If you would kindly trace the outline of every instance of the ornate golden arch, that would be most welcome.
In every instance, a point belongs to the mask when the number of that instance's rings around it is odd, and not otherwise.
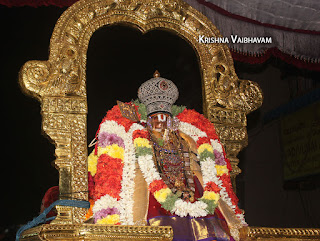
[[[55,164],[59,172],[60,198],[87,200],[87,132],[86,119],[87,111],[86,88],[86,64],[88,44],[93,33],[101,27],[117,23],[128,24],[134,26],[144,33],[154,29],[162,29],[174,32],[190,43],[195,50],[199,60],[200,71],[202,76],[203,96],[203,110],[205,114],[215,125],[232,163],[234,176],[239,173],[237,154],[247,143],[246,120],[246,114],[258,108],[262,102],[262,92],[256,83],[246,80],[239,80],[235,72],[231,54],[226,44],[211,43],[213,44],[199,42],[199,36],[212,37],[222,37],[216,27],[203,15],[181,0],[81,0],[70,7],[62,14],[55,26],[50,42],[50,52],[48,61],[28,61],[22,68],[20,74],[20,83],[24,91],[37,98],[41,103],[42,123],[44,132],[52,139],[56,147],[55,151],[56,157]],[[58,216],[53,223],[60,224],[82,224],[86,209],[57,206]]]
[[[231,175],[236,176],[239,172],[237,154],[247,143],[246,120],[246,114],[258,108],[262,103],[262,92],[256,83],[246,80],[239,80],[235,72],[231,55],[226,44],[209,44],[199,43],[199,36],[210,37],[222,37],[214,25],[203,15],[181,0],[81,0],[65,11],[56,24],[51,38],[49,59],[45,61],[29,61],[21,68],[19,81],[23,90],[37,99],[41,102],[42,124],[43,130],[55,144],[56,167],[59,171],[59,186],[61,199],[76,199],[87,200],[87,127],[86,123],[87,111],[86,86],[86,57],[89,41],[93,33],[100,27],[116,23],[129,24],[139,29],[143,33],[155,29],[161,29],[172,31],[188,41],[195,50],[199,60],[200,71],[202,76],[203,102],[203,110],[206,116],[214,123],[227,152],[233,168]],[[81,208],[57,206],[58,216],[54,221],[25,231],[22,236],[22,240],[89,240],[172,240],[172,231],[171,227],[108,226],[83,224],[83,219],[87,210]],[[320,229],[298,229],[252,228],[248,227],[241,229],[240,236],[241,240],[311,240],[320,240]]]

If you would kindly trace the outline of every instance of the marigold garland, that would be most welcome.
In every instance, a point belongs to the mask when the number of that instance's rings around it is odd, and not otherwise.
[[[95,151],[93,151],[88,157],[88,170],[91,174],[93,176],[95,175],[97,170],[97,165],[98,157],[99,156],[95,155]]]
[[[149,137],[149,133],[143,130],[135,130],[132,135],[132,139],[134,140],[138,138],[144,138],[148,139]]]
[[[121,147],[116,144],[112,144],[105,147],[98,147],[98,156],[101,156],[103,154],[107,154],[111,157],[113,158],[117,158],[123,160],[124,158],[124,148]]]
[[[211,181],[209,182],[207,182],[206,187],[205,185],[204,191],[212,191],[218,193],[220,192],[221,188],[218,187],[218,185]]]
[[[120,219],[119,214],[114,214],[110,215],[107,215],[103,218],[102,219],[98,219],[96,223],[99,224],[104,224],[113,225],[120,224]]]
[[[87,212],[85,216],[85,220],[87,220],[93,216],[93,213],[92,208],[94,204],[94,200],[90,199],[89,198],[90,206],[90,207]]]

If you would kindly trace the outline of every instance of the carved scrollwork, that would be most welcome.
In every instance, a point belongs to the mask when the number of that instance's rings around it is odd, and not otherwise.
[[[240,80],[232,70],[230,66],[224,62],[217,62],[212,69],[212,78],[211,87],[214,97],[219,105],[225,107],[229,109],[237,110],[241,110],[247,114],[255,110],[261,106],[263,101],[263,96],[262,91],[258,84],[254,82],[247,80]]]
[[[30,61],[25,64],[22,68],[20,72],[20,83],[23,90],[38,98],[51,95],[52,96],[60,95],[64,96],[70,94],[76,95],[81,93],[77,93],[80,87],[80,83],[79,79],[80,73],[80,67],[78,61],[76,48],[73,46],[67,46],[62,49],[60,57],[58,59],[51,61]]]
[[[25,63],[20,72],[20,85],[23,91],[37,98],[41,96],[41,90],[48,84],[48,80],[50,64],[46,61],[27,61],[29,62]]]

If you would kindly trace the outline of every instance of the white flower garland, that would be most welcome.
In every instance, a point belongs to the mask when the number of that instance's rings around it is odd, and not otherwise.
[[[218,139],[213,140],[211,139],[210,141],[213,148],[214,149],[221,153],[223,153],[223,148],[221,144],[218,140]]]
[[[174,206],[171,212],[181,217],[184,217],[188,215],[194,217],[202,217],[208,215],[207,207],[208,207],[206,203],[200,200],[193,203],[184,201],[180,198],[174,202]],[[156,180],[161,180],[160,174],[158,172],[154,164],[153,156],[151,155],[138,156],[138,162],[139,166],[148,185]],[[208,157],[203,166],[200,162],[203,179],[206,180],[205,185],[210,181],[214,181],[218,179],[216,175],[216,171],[214,163],[212,159]],[[196,141],[201,137],[207,137],[206,133],[202,131],[196,127],[188,123],[184,122],[180,122],[180,130],[186,134],[190,136]]]
[[[231,199],[228,194],[225,187],[223,185],[222,181],[216,176],[217,177],[215,181],[214,181],[218,186],[221,190],[220,192],[220,196],[227,204],[233,211],[235,214],[236,206],[232,203]],[[217,139],[215,140],[211,140],[211,144],[215,150],[216,150],[221,153],[223,153],[223,148],[221,143]],[[239,219],[243,225],[247,225],[243,214],[236,214],[236,215]],[[216,170],[215,171],[216,173]]]
[[[218,183],[216,182],[220,179],[217,176],[217,172],[215,167],[215,163],[213,159],[212,161],[212,158],[206,158],[201,164],[201,168],[203,180],[204,183],[207,183],[211,181],[215,183]]]
[[[124,140],[125,149],[123,163],[124,164],[123,169],[122,181],[121,182],[120,200],[116,202],[117,204],[110,201],[112,199],[107,199],[107,196],[111,197],[108,195],[106,195],[95,202],[93,209],[95,213],[102,209],[117,207],[120,213],[120,221],[122,225],[133,225],[133,199],[134,189],[135,167],[135,151],[134,146],[132,140],[132,132],[126,132],[124,127],[116,122],[107,120],[101,124],[99,133],[104,132],[111,134],[115,134]]]
[[[135,172],[135,150],[132,142],[131,135],[127,134],[124,140],[125,146],[126,148],[124,154],[124,160],[123,173],[121,185],[120,200],[119,199],[120,207],[120,220],[121,224],[126,225],[133,225],[133,204],[134,206],[133,198],[134,190],[135,182],[134,184]]]
[[[187,202],[181,199],[178,199],[175,203],[174,207],[172,211],[173,212],[177,215],[181,217],[187,216],[188,214],[191,216],[196,217],[205,216],[209,213],[206,211],[207,205],[207,204],[200,200],[193,203]],[[154,164],[152,155],[147,155],[143,156],[139,156],[138,159],[138,163],[144,177],[148,185],[154,181],[157,180],[161,180],[161,177]]]
[[[187,202],[181,199],[178,199],[175,203],[175,205],[173,211],[175,214],[181,217],[184,217],[188,215],[192,217],[203,217],[208,215],[208,213],[206,209],[207,208],[207,204],[202,201],[197,201],[193,203]]]
[[[93,214],[95,214],[101,210],[103,209],[110,208],[117,208],[119,211],[119,204],[116,198],[114,198],[106,194],[107,195],[105,195],[101,197],[97,200],[96,200],[94,205],[92,209]]]
[[[197,142],[198,139],[202,137],[207,137],[207,134],[191,124],[186,122],[180,122],[179,125],[179,130],[180,130],[184,133],[191,137]]]
[[[142,130],[145,128],[141,125],[136,123],[132,125],[128,132],[126,132],[124,127],[118,124],[114,121],[106,121],[101,124],[99,133],[103,131],[112,134],[116,134],[124,140],[125,149],[123,173],[120,196],[120,200],[118,201],[113,200],[109,195],[106,195],[97,200],[93,208],[93,213],[95,213],[102,209],[110,207],[117,207],[120,213],[120,222],[124,225],[133,225],[133,201],[135,170],[135,150],[132,139],[132,135],[135,130]],[[212,181],[218,185],[221,190],[220,192],[220,196],[231,208],[235,213],[236,207],[232,203],[230,198],[221,180],[218,178],[214,160],[207,158],[200,163],[204,184],[204,188],[208,182]],[[175,203],[173,211],[178,216],[183,217],[189,215],[193,217],[200,217],[208,215],[207,209],[207,204],[200,200],[193,203],[187,202],[179,198]],[[144,156],[139,156],[137,161],[145,179],[148,185],[155,180],[161,180],[160,175],[154,165],[152,154]],[[207,137],[206,133],[191,124],[184,122],[180,122],[180,130],[191,137],[196,141],[201,137]],[[223,154],[222,146],[218,140],[211,140],[211,144],[213,148]],[[243,214],[235,214],[245,226],[246,224]]]
[[[139,156],[138,159],[138,163],[144,177],[144,178],[149,186],[151,182],[155,181],[156,180],[161,180],[160,174],[158,172],[154,164],[152,155],[145,155],[143,156]]]
[[[220,189],[221,189],[220,194],[220,196],[227,204],[233,211],[235,214],[236,207],[232,202],[221,180],[217,175],[217,172],[215,167],[215,163],[211,158],[207,158],[206,160],[201,163],[201,169],[203,178],[204,186],[210,181],[212,181],[217,184]],[[180,130],[185,133],[192,137],[196,142],[201,137],[207,137],[207,135],[202,131],[196,127],[188,123],[182,122],[180,122]],[[212,138],[210,141],[212,146],[214,150],[216,150],[221,153],[223,153],[223,149],[222,145],[218,139],[213,140]],[[243,214],[236,214],[236,215],[239,219],[243,225],[247,225]]]
[[[101,132],[105,132],[111,134],[115,134],[124,139],[124,138],[127,134],[125,130],[124,126],[120,125],[115,121],[111,120],[108,120],[104,122],[100,125],[99,135]]]

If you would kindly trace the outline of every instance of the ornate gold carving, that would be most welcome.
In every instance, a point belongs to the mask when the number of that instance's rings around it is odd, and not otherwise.
[[[246,127],[244,126],[228,126],[220,124],[216,124],[216,128],[220,138],[223,142],[223,140],[236,141],[246,141],[247,136]]]
[[[309,229],[301,228],[276,228],[256,227],[248,227],[240,229],[240,234],[241,240],[281,240],[299,241],[306,240],[320,240],[320,229],[316,229],[308,228]]]
[[[208,118],[210,118],[214,123],[219,124],[227,124],[237,126],[246,126],[246,115],[244,112],[237,110],[223,108],[219,107],[211,106]]]
[[[261,106],[263,98],[262,92],[259,86],[254,82],[247,80],[239,80],[234,71],[233,67],[233,63],[228,65],[224,62],[216,62],[212,67],[211,73],[213,77],[213,81],[211,82],[212,98],[218,103],[226,108],[236,110],[240,110],[246,113],[249,113]]]
[[[172,228],[164,226],[160,227],[148,226],[126,226],[98,225],[87,224],[77,225],[71,225],[51,224],[49,225],[45,224],[38,227],[33,228],[26,231],[22,234],[21,239],[25,241],[46,240],[103,240],[124,241],[131,240],[135,241],[142,240],[151,241],[155,240],[164,241],[168,241],[172,240],[173,234]]]
[[[42,101],[42,110],[43,112],[54,113],[79,113],[86,114],[87,112],[87,102],[86,98],[80,97],[62,97],[64,98],[54,96],[50,96],[48,97],[44,97]]]
[[[167,241],[172,240],[173,232],[171,227],[138,226],[114,226],[85,224],[77,225],[45,224],[40,226],[27,230],[22,234],[21,239],[25,241],[44,240],[64,240],[68,239],[77,240],[114,240],[118,241],[127,240],[158,240]],[[320,240],[320,229],[304,228],[277,228],[255,227],[247,227],[240,229],[240,241],[249,241],[258,240],[273,241],[279,240],[288,241],[299,241]]]
[[[245,114],[259,107],[262,102],[262,93],[257,84],[247,80],[239,80],[235,72],[231,55],[226,44],[205,44],[198,41],[201,35],[212,37],[221,37],[220,33],[212,23],[203,15],[181,0],[80,0],[66,10],[57,22],[50,41],[50,52],[48,61],[27,61],[20,71],[20,83],[23,90],[40,100],[42,104],[43,128],[44,132],[52,139],[56,146],[56,159],[55,163],[60,173],[60,198],[87,199],[87,180],[86,115],[87,111],[86,94],[86,64],[88,44],[92,35],[98,28],[115,23],[126,24],[137,28],[143,33],[155,29],[165,29],[181,36],[193,46],[198,56],[202,75],[204,112],[217,126],[217,130],[222,139],[233,167],[233,176],[240,172],[237,163],[236,155],[247,143]],[[58,223],[81,223],[85,211],[79,208],[58,207],[58,218],[54,221]]]
[[[21,240],[27,241],[40,240],[59,240],[63,239],[82,240],[122,240],[160,240],[167,241],[172,240],[172,227],[138,226],[117,226],[95,225],[90,224],[74,225],[45,224],[25,231],[21,236]],[[241,229],[240,230],[240,240],[244,240],[248,241],[255,240],[276,241],[274,240],[293,241],[297,241],[320,240],[320,229],[290,228],[277,228],[255,227],[246,227]]]
[[[42,125],[45,132],[54,142],[56,146],[55,152],[56,156],[55,164],[59,172],[59,181],[60,198],[65,199],[74,199],[87,200],[87,170],[86,123],[86,118],[87,108],[86,99],[82,97],[43,97],[42,106],[42,114],[43,120]],[[82,222],[87,209],[57,206],[58,216],[52,223],[64,223],[67,224]]]
[[[50,64],[46,61],[27,61],[29,62],[25,63],[20,72],[19,80],[23,91],[37,98],[40,97],[41,93],[40,93],[42,88],[47,85],[47,79],[49,75],[49,66]]]

